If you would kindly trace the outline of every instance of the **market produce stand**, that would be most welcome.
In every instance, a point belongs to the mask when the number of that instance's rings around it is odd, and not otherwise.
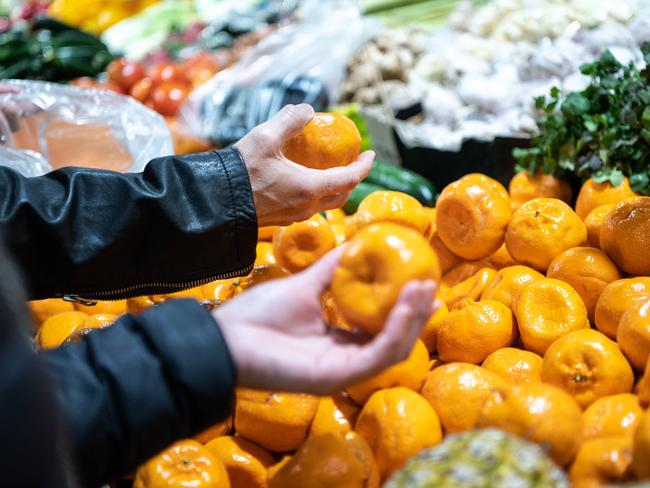
[[[168,300],[193,297],[211,311],[255,286],[300,272],[343,243],[373,264],[370,273],[344,258],[321,302],[324,318],[332,327],[375,335],[404,284],[413,278],[439,281],[437,311],[428,319],[409,357],[381,373],[327,396],[237,389],[231,417],[190,439],[181,440],[112,486],[177,487],[151,482],[186,466],[195,467],[203,487],[444,487],[449,486],[596,487],[650,481],[650,231],[650,5],[642,0],[554,1],[297,1],[141,0],[132,2],[58,0],[28,3],[6,11],[0,35],[0,78],[19,91],[0,95],[13,103],[34,102],[42,111],[28,114],[19,131],[3,127],[2,162],[31,177],[67,164],[140,172],[149,160],[168,153],[187,154],[228,146],[289,103],[311,103],[337,136],[324,136],[311,124],[284,149],[291,161],[316,168],[349,164],[362,150],[376,148],[380,159],[344,205],[283,228],[260,227],[254,271],[244,277],[221,280],[179,292],[100,302],[54,298],[30,302],[37,350],[61,347],[111,325],[124,313],[137,313]],[[163,460],[165,453],[179,457],[179,466]]]

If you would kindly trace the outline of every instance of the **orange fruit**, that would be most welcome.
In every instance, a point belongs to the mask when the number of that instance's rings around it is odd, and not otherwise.
[[[430,244],[438,257],[442,273],[446,273],[462,262],[462,258],[453,253],[442,241],[435,230],[429,238]]]
[[[466,259],[479,259],[489,256],[498,250],[503,243],[506,229],[511,216],[510,199],[504,187],[496,181],[486,176],[478,174],[470,174],[450,184],[442,191],[436,205],[437,210],[436,217],[437,231],[444,244],[454,253]]]
[[[422,341],[417,340],[411,353],[407,359],[392,366],[386,369],[377,375],[365,381],[350,386],[346,389],[349,395],[358,405],[363,405],[374,392],[382,389],[394,387],[403,387],[408,388],[416,392],[420,390],[427,376],[429,363],[429,357],[428,352]]]
[[[508,187],[513,211],[517,209],[526,202],[536,198],[554,198],[559,199],[568,204],[571,203],[573,192],[569,184],[564,180],[559,179],[552,175],[548,174],[537,173],[533,175],[526,171],[521,171],[514,176],[511,180]]]
[[[208,442],[204,447],[218,460],[223,464],[227,472],[230,483],[233,487],[262,488],[267,488],[267,469],[276,462],[268,451],[245,439],[235,436],[220,436]]]
[[[392,223],[378,223],[360,230],[349,242],[333,275],[331,290],[336,306],[348,323],[374,335],[380,331],[399,296],[404,285],[413,280],[440,280],[440,270],[436,256],[424,237],[413,229]]]
[[[85,313],[77,311],[68,311],[50,317],[43,323],[36,334],[35,343],[38,348],[43,349],[50,349],[55,348],[64,343],[66,339],[74,333],[89,316]]]
[[[626,436],[612,437],[594,439],[587,441],[581,446],[569,471],[569,478],[573,488],[596,488],[617,483],[622,483],[630,480],[630,468],[632,460],[632,439]]]
[[[247,289],[251,288],[260,284],[279,279],[284,278],[289,276],[288,271],[276,264],[269,264],[256,266],[249,275],[232,281],[231,284],[234,288],[234,295],[236,296],[242,293]]]
[[[565,250],[583,245],[587,236],[586,226],[569,206],[561,200],[550,198],[538,198],[527,202],[514,212],[506,233],[505,242],[510,255],[519,263],[533,268],[541,272],[545,272],[552,261]]]
[[[583,413],[583,439],[586,440],[597,438],[613,436],[633,436],[643,411],[641,407],[637,396],[629,393],[623,393],[600,398],[591,404]]]
[[[330,226],[335,237],[336,246],[339,246],[346,242],[348,238],[348,227],[344,224],[332,223]]]
[[[648,461],[650,458],[650,411],[646,411],[642,416],[634,436],[633,445],[633,454],[632,469],[634,473],[639,480],[650,480],[650,464]]]
[[[437,335],[442,321],[447,315],[449,311],[446,305],[443,302],[440,307],[428,320],[421,331],[420,338],[428,351],[432,352],[436,349]]]
[[[332,396],[322,397],[319,402],[319,405],[311,425],[309,435],[317,435],[343,433],[351,431],[356,422],[359,411],[359,406],[352,401],[345,393],[340,392]]]
[[[486,267],[480,269],[477,273],[452,287],[441,287],[440,294],[440,299],[445,302],[450,309],[463,301],[470,300],[478,300],[484,290],[494,278],[497,272],[491,268]]]
[[[617,204],[607,215],[601,228],[600,241],[600,247],[616,264],[623,271],[632,275],[650,275],[650,197],[638,197]]]
[[[512,257],[509,253],[506,246],[505,241],[498,250],[490,256],[482,260],[486,263],[490,265],[496,269],[499,270],[503,268],[513,266],[518,264]]]
[[[253,266],[267,265],[276,263],[273,246],[272,242],[259,241],[256,246],[256,258]]]
[[[212,282],[202,286],[201,290],[204,300],[216,300],[223,301],[228,300],[234,297],[237,291],[238,286],[238,280],[226,279],[228,280],[220,280]]]
[[[337,166],[345,166],[355,161],[359,156],[361,145],[361,137],[357,128],[353,121],[344,115],[337,113],[316,113],[313,118],[302,131],[287,142],[283,150],[284,154],[288,159],[301,165],[317,169],[325,169]]]
[[[638,306],[636,306],[627,311],[621,319],[617,332],[617,341],[619,346],[634,368],[640,371],[644,368],[650,356],[650,300]]]
[[[604,334],[592,329],[584,329],[571,332],[561,337],[551,344],[544,356],[542,370],[542,381],[562,388],[573,396],[583,409],[599,398],[614,394],[631,392],[634,384],[634,373],[629,363],[615,342],[607,338]]]
[[[465,281],[475,275],[484,268],[493,268],[491,265],[482,260],[477,261],[462,261],[447,272],[446,272],[442,278],[441,285],[443,287],[451,288]]]
[[[149,308],[154,306],[156,304],[153,300],[151,296],[143,296],[141,297],[136,297],[127,299],[127,311],[130,313],[139,313]]]
[[[71,302],[67,302],[61,299],[45,299],[43,300],[28,301],[28,305],[35,321],[35,325],[38,327],[50,317],[61,313],[74,311],[74,306]]]
[[[608,204],[615,204],[627,199],[636,196],[629,185],[629,181],[626,177],[623,182],[617,186],[613,186],[610,182],[600,183],[595,183],[592,179],[588,179],[582,186],[577,198],[576,205],[576,212],[580,218],[584,220],[592,210],[600,206]]]
[[[177,292],[152,296],[153,301],[156,303],[161,303],[168,300],[173,299],[188,299],[186,298],[194,299],[200,302],[203,298],[203,294],[200,286],[184,290],[182,290]]]
[[[235,421],[235,431],[241,436],[271,451],[278,452],[287,452],[295,449],[303,442],[318,407],[319,399],[311,395],[261,391],[239,388],[236,394]]]
[[[370,225],[381,222],[390,222],[403,225],[412,228],[420,233],[424,235],[428,233],[431,225],[427,210],[422,206],[418,200],[407,194],[401,192],[385,190],[387,191],[377,191],[370,194],[363,199],[354,215],[354,219],[357,229],[361,229]]]
[[[576,247],[563,252],[552,261],[547,272],[547,277],[561,280],[569,283],[582,299],[587,309],[589,320],[594,321],[596,305],[603,290],[608,284],[622,278],[620,273],[614,264],[603,251],[595,248],[585,247]]]
[[[505,381],[496,374],[478,366],[465,363],[452,363],[439,366],[430,371],[421,393],[430,403],[438,415],[446,434],[450,434],[473,429],[480,409],[494,387],[506,385]]]
[[[79,329],[95,329],[104,328],[108,326],[113,324],[119,317],[116,315],[105,313],[100,313],[88,317],[80,324]]]
[[[274,235],[273,242],[273,249],[276,260],[279,265],[292,273],[298,272],[308,267],[322,257],[336,246],[335,236],[326,220],[320,214],[316,214],[308,220],[279,228]]]
[[[279,227],[277,226],[269,226],[265,227],[262,227],[258,228],[258,241],[271,241],[275,232]]]
[[[624,313],[633,308],[642,304],[650,299],[650,277],[640,277],[636,278],[629,278],[618,280],[608,284],[603,290],[598,300],[595,311],[595,324],[597,329],[605,334],[612,339],[615,339],[620,321]]]
[[[344,211],[340,208],[336,208],[334,209],[326,210],[322,213],[325,218],[331,225],[336,224],[345,224],[347,216]]]
[[[640,404],[645,408],[650,407],[650,357],[649,357],[644,370],[644,373],[636,385],[635,390],[637,392]]]
[[[494,300],[484,300],[484,301],[468,303],[460,309],[452,310],[443,320],[437,335],[437,351],[440,358],[443,362],[462,362],[480,364],[486,359],[488,355],[501,348],[512,345],[517,340],[517,330],[513,320],[513,313],[506,305]]]
[[[335,326],[349,331],[352,328],[345,320],[340,313],[334,302],[331,292],[328,290],[321,295],[321,308],[323,312],[323,317],[326,323],[332,326]]]
[[[529,267],[520,265],[516,265],[503,268],[497,271],[493,279],[486,285],[481,294],[480,300],[495,300],[500,302],[514,310],[514,304],[518,299],[521,292],[526,285],[533,281],[545,278],[542,274]]]
[[[530,283],[523,288],[515,305],[515,313],[522,341],[526,349],[541,355],[545,353],[548,348],[555,340],[572,331],[589,327],[586,308],[580,296],[569,284],[559,280],[548,278],[542,278]]]
[[[423,397],[407,388],[399,387],[377,391],[373,394],[363,408],[358,418],[355,430],[368,444],[375,457],[382,482],[386,480],[394,471],[402,467],[405,462],[424,448],[433,446],[439,443],[442,438],[440,423],[435,411]]]
[[[546,447],[549,451],[549,455],[561,466],[566,466],[574,457],[581,443],[582,425],[582,413],[578,404],[569,394],[554,386],[541,383],[526,383],[493,388],[479,413],[477,424],[478,428],[493,427],[506,431]]]
[[[505,380],[511,383],[541,382],[542,357],[532,352],[510,347],[506,347],[497,350],[490,354],[483,362],[482,367],[498,375]]]
[[[273,482],[274,478],[279,471],[292,459],[292,455],[285,455],[276,463],[267,469],[268,474],[267,479],[269,484]]]
[[[193,440],[180,440],[139,467],[134,481],[133,488],[175,488],[186,487],[207,488],[220,487],[227,488],[231,487],[225,467],[206,447]]]
[[[74,304],[75,309],[90,315],[104,314],[119,315],[123,314],[127,312],[127,303],[126,298],[122,300],[108,301],[99,301],[94,305],[89,306],[78,303]]]
[[[202,444],[206,444],[212,440],[222,436],[226,436],[231,432],[233,424],[233,420],[232,416],[225,420],[214,425],[194,436],[194,440]]]
[[[600,235],[601,229],[607,215],[617,204],[605,204],[607,205],[602,205],[595,208],[590,212],[584,220],[585,225],[587,229],[587,236],[586,245],[595,248],[600,248]]]
[[[295,455],[283,462],[280,466],[271,469],[269,479],[268,488],[286,488],[290,487],[311,488],[341,487],[350,488],[379,488],[379,474],[370,449],[361,436],[354,432],[348,432],[340,435],[326,434],[319,436],[311,436],[298,450]]]

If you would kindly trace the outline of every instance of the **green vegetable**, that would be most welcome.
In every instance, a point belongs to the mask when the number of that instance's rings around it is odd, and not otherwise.
[[[348,200],[342,208],[347,215],[355,213],[359,205],[364,198],[375,191],[379,191],[386,190],[387,188],[371,183],[363,181],[352,191]]]
[[[412,171],[392,165],[376,162],[367,178],[363,181],[382,186],[390,190],[398,191],[406,193],[416,198],[425,206],[434,206],[436,199],[436,191],[432,183],[422,176]]]
[[[629,177],[633,191],[650,196],[650,67],[641,71],[632,64],[625,66],[618,62],[610,52],[606,51],[599,59],[592,63],[583,65],[580,71],[591,78],[589,86],[583,91],[564,94],[557,88],[552,88],[548,97],[539,97],[534,101],[540,114],[537,120],[541,132],[532,138],[532,147],[527,149],[514,149],[513,154],[518,161],[516,171],[542,172],[560,177],[573,172],[583,180],[592,178],[597,182],[609,182],[614,185],[620,184],[625,176]],[[646,63],[650,64],[650,42],[641,46]]]
[[[351,119],[355,124],[361,136],[361,151],[365,151],[372,148],[372,142],[368,133],[365,120],[361,114],[360,105],[355,103],[353,103],[331,108],[333,112],[341,113]]]

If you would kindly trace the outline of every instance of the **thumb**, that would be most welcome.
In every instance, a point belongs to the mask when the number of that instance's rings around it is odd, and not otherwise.
[[[299,133],[314,117],[314,110],[309,104],[302,104],[298,105],[287,105],[271,119],[263,125],[264,131],[272,134],[274,139],[276,148],[282,148],[288,140]]]

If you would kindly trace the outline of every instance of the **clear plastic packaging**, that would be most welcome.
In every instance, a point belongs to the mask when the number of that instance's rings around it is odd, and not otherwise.
[[[288,103],[309,103],[321,110],[338,101],[340,85],[346,73],[346,64],[351,55],[379,30],[379,26],[372,21],[364,19],[356,2],[338,0],[334,1],[306,0],[297,13],[297,22],[282,27],[264,39],[232,67],[217,74],[214,78],[191,94],[181,113],[190,128],[207,139],[223,144],[234,142],[255,126],[266,121]]]
[[[9,108],[6,113],[20,116],[0,117],[0,165],[12,167],[26,176],[38,176],[63,166],[82,166],[124,172],[141,172],[151,159],[173,153],[172,139],[164,118],[131,98],[100,90],[79,88],[47,82],[16,80],[10,80],[2,84],[15,88],[16,93],[0,93],[0,107]]]

